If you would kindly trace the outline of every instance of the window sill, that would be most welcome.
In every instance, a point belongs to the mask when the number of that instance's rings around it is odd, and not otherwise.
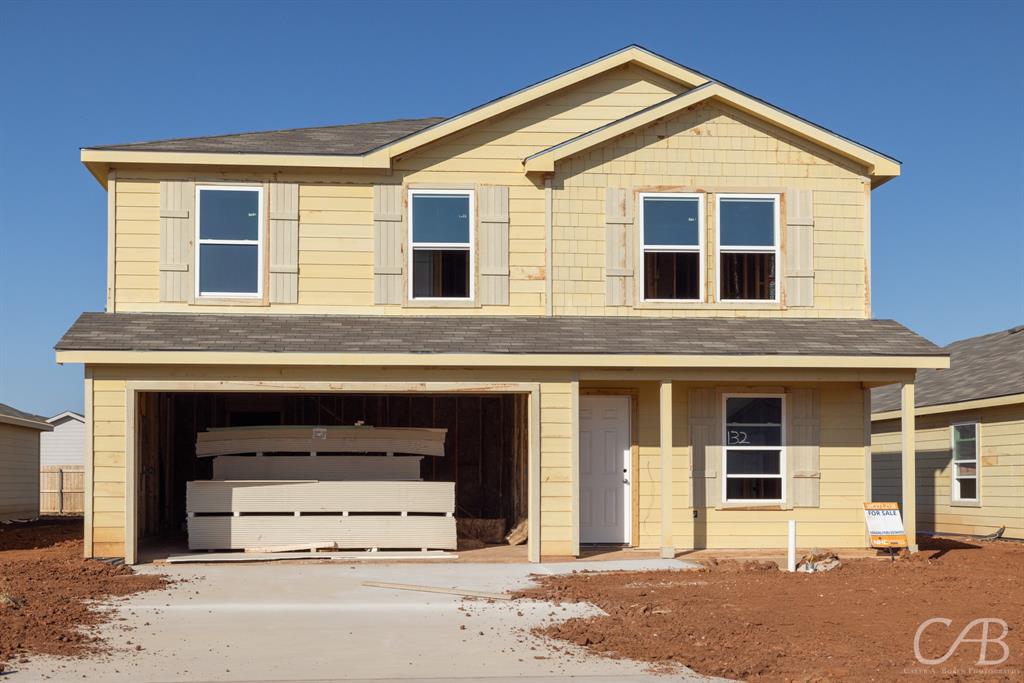
[[[404,304],[404,308],[479,308],[478,302],[474,300],[458,300],[430,299],[424,300],[407,300]]]
[[[950,506],[953,507],[978,508],[982,507],[982,504],[980,500],[971,501],[951,500]]]
[[[726,503],[715,506],[715,510],[732,511],[786,511],[793,510],[793,507],[785,504],[773,504],[761,505],[746,503]]]
[[[201,297],[196,297],[191,303],[191,305],[198,306],[242,306],[265,307],[270,305],[261,297],[257,298]]]
[[[726,302],[662,301],[644,301],[635,305],[635,309],[662,310],[780,310],[785,310],[785,306],[778,302],[738,302],[732,303]]]

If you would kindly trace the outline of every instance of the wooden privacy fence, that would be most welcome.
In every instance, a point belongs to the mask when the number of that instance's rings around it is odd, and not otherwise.
[[[40,471],[40,514],[82,514],[84,510],[84,465],[59,465],[57,466],[41,466]]]

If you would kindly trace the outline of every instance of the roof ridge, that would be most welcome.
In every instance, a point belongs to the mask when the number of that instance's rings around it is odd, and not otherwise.
[[[941,348],[948,349],[956,345],[976,341],[990,337],[995,338],[1009,336],[1013,335],[1024,330],[1024,325],[1017,325],[1011,327],[952,341]]]

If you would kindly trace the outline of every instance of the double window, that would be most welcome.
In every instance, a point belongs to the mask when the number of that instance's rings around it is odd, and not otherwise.
[[[723,471],[723,500],[727,502],[782,502],[784,498],[784,400],[782,396],[725,395],[724,400]]]
[[[473,266],[472,228],[474,211],[472,191],[426,190],[414,190],[409,193],[410,218],[409,293],[410,299],[442,299],[469,300],[473,298],[472,272]]]
[[[966,423],[951,425],[952,457],[952,501],[976,502],[979,498],[978,465],[978,423]]]
[[[263,193],[261,187],[198,186],[196,192],[196,230],[197,234],[196,277],[197,295],[201,297],[262,297],[262,271]]]
[[[718,278],[719,300],[739,302],[752,301],[778,301],[777,280],[779,249],[779,204],[777,195],[724,195],[717,196],[717,227],[719,259]]]
[[[641,193],[640,198],[640,224],[642,251],[641,268],[642,295],[644,300],[703,301],[703,279],[704,281],[703,227],[704,205],[703,194]]]

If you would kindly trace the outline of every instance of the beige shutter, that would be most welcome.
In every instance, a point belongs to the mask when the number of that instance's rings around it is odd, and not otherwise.
[[[192,302],[195,290],[194,268],[195,208],[195,184],[191,181],[160,181],[160,302]]]
[[[693,508],[713,508],[721,503],[722,471],[721,424],[718,393],[712,389],[692,389],[689,393],[689,429],[691,437],[691,499]]]
[[[814,275],[813,252],[814,227],[813,212],[813,191],[809,190],[790,189],[786,196],[786,231],[784,267],[787,306],[795,307],[812,307],[814,303]]]
[[[789,500],[794,507],[819,507],[820,489],[820,467],[819,463],[820,445],[820,392],[816,389],[798,389],[790,392],[787,397],[787,456],[788,476],[790,489]]]
[[[481,186],[477,194],[479,205],[479,266],[480,270],[479,287],[479,300],[480,304],[508,305],[509,301],[509,191],[507,186]]]
[[[298,303],[299,201],[299,184],[274,182],[269,184],[269,206],[270,218],[269,247],[270,261],[269,265],[270,277],[269,299],[271,303]]]
[[[618,306],[633,305],[634,295],[634,251],[633,218],[634,214],[632,190],[619,188],[606,188],[606,301],[608,306]]]
[[[399,304],[403,302],[402,279],[404,261],[403,198],[402,185],[374,185],[374,303],[379,304]]]

